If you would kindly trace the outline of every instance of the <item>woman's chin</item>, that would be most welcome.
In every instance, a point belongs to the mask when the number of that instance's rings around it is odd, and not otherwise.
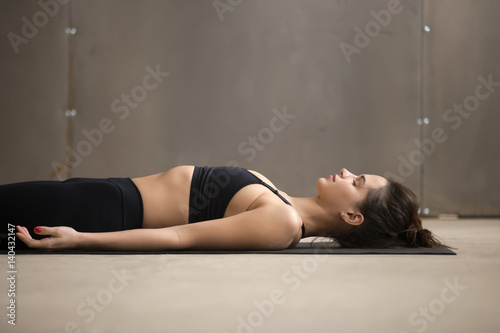
[[[322,191],[320,189],[328,184],[328,179],[324,178],[319,178],[316,183],[316,186],[318,193]]]

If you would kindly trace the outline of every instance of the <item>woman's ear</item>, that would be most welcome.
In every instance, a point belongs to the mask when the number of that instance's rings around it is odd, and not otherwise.
[[[341,218],[347,223],[354,226],[358,226],[362,224],[364,220],[364,216],[359,212],[351,212],[343,211],[345,212],[341,212]]]

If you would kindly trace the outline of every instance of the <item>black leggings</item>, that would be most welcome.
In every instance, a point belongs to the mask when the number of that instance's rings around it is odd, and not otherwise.
[[[8,231],[8,224],[26,226],[33,238],[40,239],[44,236],[34,234],[34,226],[69,226],[80,232],[105,232],[141,228],[143,216],[143,206],[140,192],[130,178],[110,178],[104,179],[82,178],[73,178],[65,181],[37,181],[0,185],[0,224],[2,228],[0,234],[1,250],[5,250]],[[16,238],[16,249],[27,249],[26,245]]]

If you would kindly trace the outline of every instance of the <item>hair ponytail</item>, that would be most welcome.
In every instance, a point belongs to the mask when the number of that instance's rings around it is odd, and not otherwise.
[[[445,245],[435,238],[431,231],[425,228],[424,228],[417,231],[417,245],[420,247],[433,248],[444,247],[448,248],[449,247]]]

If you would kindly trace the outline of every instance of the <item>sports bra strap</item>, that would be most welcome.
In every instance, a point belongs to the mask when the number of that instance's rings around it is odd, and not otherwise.
[[[275,189],[266,183],[264,181],[260,180],[260,183],[269,189],[281,199],[287,204],[291,206],[292,206],[290,202],[283,197],[283,196],[279,194],[278,190]]]

